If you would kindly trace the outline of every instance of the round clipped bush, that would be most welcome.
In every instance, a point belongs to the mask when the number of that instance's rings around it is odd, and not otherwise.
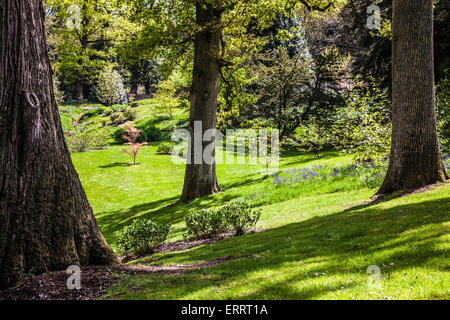
[[[227,223],[225,217],[221,211],[210,209],[204,209],[199,211],[195,210],[190,210],[185,217],[185,222],[187,227],[187,231],[185,235],[186,238],[192,238],[196,239],[207,238],[216,234],[227,231]]]
[[[249,204],[242,201],[238,200],[228,204],[220,209],[224,213],[222,213],[226,218],[227,224],[234,230],[236,235],[239,236],[244,234],[246,230],[251,228],[255,226],[259,220],[261,216],[262,212],[261,210],[253,210]]]
[[[139,220],[134,220],[132,224],[125,227],[116,233],[117,240],[117,244],[121,250],[127,253],[132,253],[140,255],[151,253],[159,246],[164,243],[170,230],[170,226],[166,224],[157,224],[147,219],[141,219]]]
[[[205,238],[228,231],[234,231],[236,236],[244,235],[245,231],[255,226],[261,217],[262,211],[253,209],[248,203],[238,200],[216,209],[190,210],[188,214],[185,216],[185,220],[187,231],[184,236],[188,238],[198,239]]]

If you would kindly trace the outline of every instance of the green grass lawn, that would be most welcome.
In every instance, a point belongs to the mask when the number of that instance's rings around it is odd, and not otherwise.
[[[171,276],[159,274],[129,277],[109,290],[107,298],[144,299],[427,299],[448,299],[450,295],[449,222],[450,214],[450,186],[446,185],[423,193],[384,201],[366,206],[360,203],[373,195],[376,189],[363,187],[352,177],[311,186],[307,184],[292,189],[272,187],[272,177],[261,174],[260,167],[249,165],[218,165],[217,174],[223,193],[198,199],[186,205],[178,201],[183,184],[184,164],[173,164],[170,156],[156,155],[156,145],[149,145],[141,150],[137,166],[128,166],[129,158],[116,147],[101,151],[72,154],[72,158],[100,226],[108,242],[116,249],[114,232],[140,217],[173,224],[168,241],[181,239],[184,228],[183,218],[189,209],[221,206],[232,200],[258,193],[264,201],[258,202],[263,212],[258,228],[266,231],[223,240],[214,244],[200,246],[185,251],[160,254],[131,263],[136,264],[187,264],[231,256],[231,261],[183,275]],[[320,164],[334,166],[352,163],[352,156],[341,156],[335,151],[323,152],[318,159],[313,153],[282,152],[280,169],[310,167]],[[367,269],[372,264],[381,268],[380,287],[369,287]]]

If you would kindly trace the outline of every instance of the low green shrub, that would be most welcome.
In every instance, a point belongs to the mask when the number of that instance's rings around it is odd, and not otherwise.
[[[110,119],[111,123],[115,123],[118,122],[121,116],[121,114],[119,113],[114,113],[110,115]]]
[[[153,252],[159,246],[164,243],[170,230],[170,226],[166,224],[158,224],[146,219],[142,219],[138,220],[134,220],[132,224],[125,227],[116,233],[118,247],[123,251],[127,253],[132,253],[140,255]]]
[[[104,109],[102,116],[107,117],[105,116],[109,116],[115,111],[111,108],[107,108],[109,107],[105,108]]]
[[[137,115],[137,111],[135,110],[130,109],[126,109],[123,113],[123,117],[128,121],[132,121],[136,119]]]
[[[220,233],[233,230],[236,236],[244,235],[245,231],[255,226],[259,220],[262,214],[261,210],[252,209],[248,203],[238,200],[228,204],[223,207],[216,209],[190,210],[188,214],[185,217],[185,221],[187,228],[185,235],[186,238],[192,238],[196,239],[207,238]]]
[[[83,152],[92,149],[106,149],[109,144],[109,135],[104,131],[99,130],[91,131],[84,131],[83,129],[79,129],[71,132],[66,132],[65,136],[68,147],[70,152]]]
[[[69,135],[66,137],[66,141],[70,152],[83,152],[88,150],[90,145],[91,135],[86,132],[82,132],[84,133],[72,134],[74,135]]]
[[[175,143],[173,142],[161,142],[158,144],[157,153],[160,154],[167,154],[167,155],[172,153],[173,147],[174,149]]]
[[[260,219],[262,212],[260,209],[254,210],[248,203],[243,201],[237,200],[227,205],[220,209],[225,217],[227,222],[228,226],[233,228],[237,236],[243,235],[247,229],[254,227]]]
[[[219,210],[209,209],[204,209],[200,210],[190,210],[188,214],[185,217],[185,222],[187,227],[187,231],[184,238],[192,238],[196,239],[207,238],[214,235],[227,231],[227,226],[225,217],[223,216],[223,212]]]

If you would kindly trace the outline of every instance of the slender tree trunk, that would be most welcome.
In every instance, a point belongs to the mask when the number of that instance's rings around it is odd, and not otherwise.
[[[84,95],[83,84],[81,80],[76,80],[75,85],[74,83],[75,91],[75,99],[79,101],[83,101],[84,99]]]
[[[433,31],[433,0],[393,0],[393,21],[392,28],[393,40],[392,57],[393,79],[393,113],[392,117],[393,125],[392,139],[389,168],[387,174],[378,194],[390,193],[399,190],[415,189],[444,180],[448,178],[443,162],[439,144],[436,123],[434,76]]]
[[[131,72],[130,87],[130,93],[136,95],[138,91],[139,81],[138,82],[138,77],[135,71],[133,71]]]
[[[52,85],[51,74],[44,29],[44,13],[41,0],[2,0],[0,4],[0,263],[0,287],[9,286],[21,279],[24,273],[38,274],[52,270],[66,269],[69,265],[106,264],[118,262],[116,257],[104,239],[99,228],[73,165],[64,139]]]
[[[188,152],[188,157],[190,156],[191,164],[187,164],[186,168],[183,192],[181,198],[181,200],[186,202],[198,197],[216,193],[221,191],[217,179],[215,162],[211,164],[205,163],[204,158],[201,164],[194,164],[195,157],[193,145],[194,131],[194,123],[198,121],[202,123],[202,136],[205,131],[209,129],[215,129],[217,120],[217,107],[218,85],[220,75],[219,64],[220,41],[222,29],[221,25],[222,13],[222,4],[221,0],[217,0],[201,4],[197,3],[196,8],[196,22],[200,29],[195,38],[194,49],[194,61],[192,87],[191,88],[190,127],[191,141]],[[202,151],[212,142],[202,142]]]

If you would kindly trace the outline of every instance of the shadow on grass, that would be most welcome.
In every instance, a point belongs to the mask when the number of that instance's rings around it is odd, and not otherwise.
[[[124,162],[116,162],[112,163],[109,163],[111,164],[99,166],[99,168],[106,169],[110,168],[123,167],[127,167],[131,165],[130,163]]]
[[[234,257],[234,261],[180,277],[154,276],[140,280],[147,292],[166,292],[171,299],[179,299],[197,293],[202,294],[216,292],[218,286],[228,288],[219,298],[262,299],[305,299],[318,297],[329,292],[357,286],[365,286],[367,279],[366,268],[371,265],[379,265],[382,269],[382,275],[390,271],[383,266],[393,264],[394,272],[413,267],[426,266],[431,260],[442,259],[442,263],[432,263],[433,270],[448,271],[449,267],[445,257],[449,253],[439,244],[445,241],[441,237],[449,233],[443,223],[450,221],[449,197],[439,199],[395,206],[388,208],[376,205],[369,207],[357,206],[329,216],[315,217],[305,221],[241,237],[226,239],[217,243],[194,248],[187,251],[163,255],[160,261],[173,259],[177,263],[190,263],[194,261],[210,260],[225,256]],[[164,287],[160,287],[154,277],[164,280]]]
[[[154,222],[175,225],[183,221],[186,213],[191,209],[210,208],[223,205],[237,198],[236,196],[230,195],[226,195],[219,197],[213,195],[195,200],[187,204],[179,201],[179,196],[176,196],[142,204],[121,210],[112,211],[96,214],[96,218],[108,243],[113,244],[115,240],[114,232],[119,230],[128,225],[135,219],[140,218],[149,219]],[[180,229],[172,229],[171,232],[178,233],[184,230]]]

